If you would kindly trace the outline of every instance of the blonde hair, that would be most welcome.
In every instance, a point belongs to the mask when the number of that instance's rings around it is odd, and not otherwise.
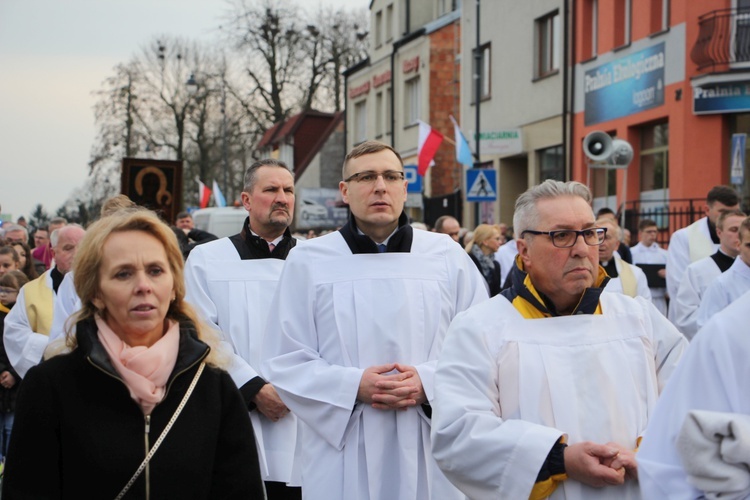
[[[493,237],[493,233],[500,235],[499,229],[495,226],[487,224],[481,224],[474,229],[472,240],[466,245],[465,250],[470,253],[472,248],[475,244],[481,246],[484,242]]]
[[[92,318],[98,313],[106,319],[106,311],[97,310],[92,301],[100,295],[100,271],[103,260],[103,248],[108,238],[115,232],[139,231],[154,237],[163,245],[174,283],[174,298],[166,314],[167,318],[181,323],[187,321],[194,325],[199,339],[206,343],[211,349],[206,360],[208,364],[221,368],[228,366],[230,359],[228,354],[220,346],[220,338],[217,332],[201,321],[195,311],[185,300],[184,263],[181,250],[172,229],[164,223],[151,211],[145,209],[131,210],[117,212],[92,223],[79,245],[74,262],[74,285],[83,307],[70,318],[67,324],[66,345],[71,349],[76,349],[77,343],[71,327],[80,321]]]

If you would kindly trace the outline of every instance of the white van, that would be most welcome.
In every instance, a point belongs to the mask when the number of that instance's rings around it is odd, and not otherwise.
[[[195,227],[213,234],[219,238],[236,234],[240,232],[242,228],[244,220],[248,215],[243,206],[237,207],[214,207],[196,210],[192,214]]]

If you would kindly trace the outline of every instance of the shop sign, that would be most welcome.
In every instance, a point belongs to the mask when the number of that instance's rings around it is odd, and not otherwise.
[[[487,155],[506,155],[519,153],[523,151],[522,134],[520,129],[502,129],[483,132],[480,132],[480,153],[482,156]],[[472,151],[476,151],[475,142],[475,134],[471,133],[471,146]]]
[[[392,74],[390,70],[378,75],[373,76],[373,88],[377,88],[386,83],[390,82],[392,78]]]
[[[602,65],[586,72],[584,78],[584,102],[585,108],[584,117],[586,126],[623,117],[660,106],[664,104],[665,57],[665,42],[658,44],[630,55]]]
[[[370,90],[370,82],[368,81],[358,86],[350,88],[349,93],[349,97],[352,99],[364,94],[367,94]]]
[[[746,81],[741,82],[721,83],[693,87],[693,108],[694,114],[704,114],[727,113],[745,112],[750,111],[750,82]]]
[[[404,74],[417,71],[419,67],[419,56],[415,56],[414,58],[408,59],[404,61],[402,66]]]

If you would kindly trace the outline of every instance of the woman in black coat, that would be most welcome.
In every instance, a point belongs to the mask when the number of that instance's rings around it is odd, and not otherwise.
[[[229,358],[219,351],[217,334],[201,326],[183,298],[182,257],[173,232],[150,211],[136,210],[105,217],[91,227],[80,244],[76,258],[75,287],[84,307],[77,313],[76,334],[67,338],[65,346],[51,344],[50,349],[64,347],[71,352],[54,356],[28,371],[18,397],[15,426],[5,470],[2,498],[115,498],[125,490],[123,498],[264,499],[253,430],[241,396],[228,374],[223,369]],[[174,425],[165,431],[171,418]]]
[[[466,251],[481,273],[487,283],[490,295],[492,297],[500,293],[501,289],[500,277],[501,275],[499,263],[493,258],[502,243],[502,239],[499,229],[494,226],[486,224],[480,224],[474,231],[473,238],[466,246]]]

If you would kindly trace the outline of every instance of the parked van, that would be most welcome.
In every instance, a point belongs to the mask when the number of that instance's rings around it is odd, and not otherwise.
[[[192,214],[194,222],[196,228],[206,231],[220,238],[240,233],[245,219],[248,215],[243,206],[238,207],[214,207],[196,210]]]

